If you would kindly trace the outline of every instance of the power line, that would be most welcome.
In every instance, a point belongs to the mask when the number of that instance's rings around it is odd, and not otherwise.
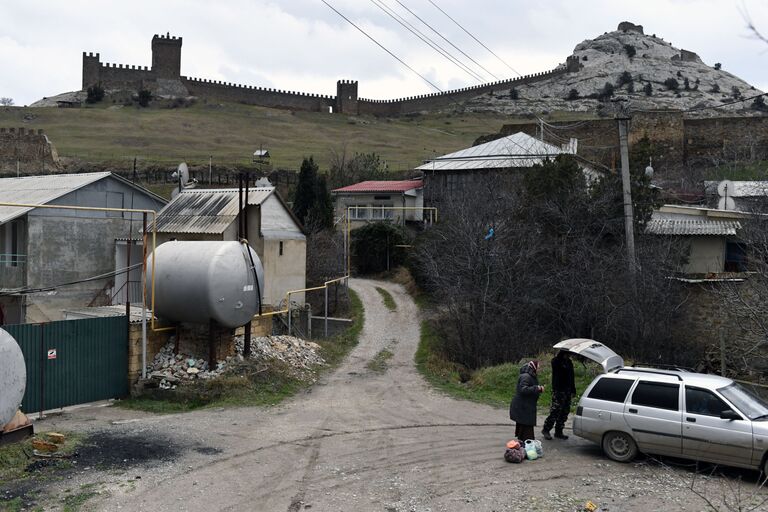
[[[513,68],[505,61],[483,43],[441,8],[432,0],[429,0],[430,3],[447,17],[460,28],[471,37],[479,44],[504,64],[511,70],[519,76],[522,76],[522,74]]]
[[[341,13],[325,0],[320,0],[338,15],[359,31],[378,46],[411,71],[417,75],[425,82],[437,91],[439,92],[443,92],[440,88],[425,77],[376,40],[361,28]]]
[[[129,267],[86,278],[50,286],[46,287],[19,289],[9,290],[4,292],[0,292],[0,296],[9,295],[26,294],[37,293],[55,290],[59,288],[108,278],[127,273],[136,268],[142,267],[143,261]]]
[[[390,9],[383,1],[375,0],[369,0],[386,14],[400,24],[427,45],[478,82],[483,82],[485,79],[473,71],[458,60],[441,47],[435,43],[420,31],[414,27],[395,12]]]
[[[405,5],[399,0],[395,0],[397,3],[423,24],[440,37],[476,65],[497,80],[501,79],[497,76],[458,47],[434,28]]]

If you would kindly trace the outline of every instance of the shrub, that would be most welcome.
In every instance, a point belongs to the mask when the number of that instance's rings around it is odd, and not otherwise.
[[[149,106],[149,104],[152,98],[152,94],[149,90],[145,89],[140,89],[138,92],[138,103],[141,107],[145,107]]]
[[[606,100],[614,95],[614,86],[610,82],[606,82],[602,90],[598,91],[598,98],[602,101]]]
[[[627,86],[627,92],[632,93],[636,92],[635,91],[634,82],[629,82]]]
[[[668,88],[666,89],[676,91],[679,89],[679,84],[677,80],[673,78],[669,78],[664,81],[664,85]]]
[[[715,63],[714,68],[716,70],[720,70],[722,65],[720,64],[722,63]]]
[[[566,98],[566,100],[576,100],[580,98],[580,95],[577,89],[573,88],[571,88]]]
[[[646,83],[643,89],[644,92],[646,96],[652,96],[653,90],[652,86],[650,82],[649,82],[647,83]]]
[[[99,102],[103,100],[105,93],[103,88],[100,83],[98,84],[94,84],[87,88],[87,94],[86,103],[90,104],[94,104]]]
[[[629,44],[624,44],[624,49],[627,55],[630,59],[634,57],[636,54],[636,50],[634,46]]]
[[[372,222],[351,232],[351,251],[357,271],[361,274],[381,272],[400,265],[404,263],[407,254],[401,246],[408,244],[408,236],[402,227],[385,222]]]
[[[617,82],[618,87],[622,87],[622,86],[632,82],[632,76],[630,72],[626,71],[625,71],[621,73]]]
[[[757,110],[763,112],[768,112],[768,103],[767,105],[764,99],[764,96],[758,96],[753,100],[752,105],[751,104],[752,109]]]
[[[688,78],[685,78],[684,81],[684,89],[687,91],[691,90],[691,88],[690,83]]]
[[[716,83],[714,83],[711,88],[710,91],[712,93],[718,93],[720,92],[720,88],[718,84]]]
[[[737,86],[733,86],[731,92],[732,97],[736,99],[740,99],[742,95],[740,90]]]

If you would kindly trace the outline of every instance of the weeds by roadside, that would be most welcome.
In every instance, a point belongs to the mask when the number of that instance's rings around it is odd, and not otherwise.
[[[378,352],[371,361],[368,362],[366,366],[369,370],[379,373],[383,373],[388,368],[388,361],[395,355],[390,350],[385,348]]]
[[[381,296],[384,304],[389,311],[394,311],[398,308],[392,296],[388,291],[383,288],[379,287],[374,287]]]
[[[350,303],[353,324],[344,332],[331,338],[315,341],[321,346],[320,353],[326,362],[325,366],[318,367],[304,377],[298,377],[285,363],[278,361],[242,361],[217,378],[205,381],[198,381],[180,386],[173,390],[151,390],[144,396],[117,401],[116,405],[125,408],[163,414],[186,412],[200,408],[230,406],[238,407],[274,405],[310,386],[320,374],[336,367],[357,343],[364,321],[364,313],[362,304],[357,295],[350,289]]]

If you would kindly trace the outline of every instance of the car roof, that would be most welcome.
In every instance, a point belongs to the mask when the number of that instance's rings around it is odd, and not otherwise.
[[[617,377],[629,377],[662,382],[682,382],[687,385],[716,389],[733,384],[733,380],[717,375],[696,373],[680,370],[672,370],[643,367],[622,367],[606,375]]]

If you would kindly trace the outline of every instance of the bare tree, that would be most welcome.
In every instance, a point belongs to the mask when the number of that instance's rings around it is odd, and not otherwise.
[[[12,98],[8,97],[0,97],[0,106],[12,106],[14,105],[14,101]]]

